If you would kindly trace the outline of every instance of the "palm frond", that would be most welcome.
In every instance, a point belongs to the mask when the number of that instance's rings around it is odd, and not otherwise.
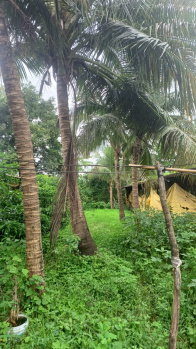
[[[160,133],[160,136],[161,150],[164,156],[173,155],[177,162],[180,160],[181,162],[184,159],[185,162],[194,162],[196,159],[196,139],[195,130],[192,131],[187,129],[183,125],[179,123],[179,126],[170,126],[163,128],[162,133]]]
[[[82,151],[87,155],[98,147],[102,144],[109,142],[109,143],[114,142],[122,143],[125,138],[125,132],[123,129],[123,125],[120,120],[120,119],[115,116],[111,114],[106,114],[104,115],[91,115],[91,120],[86,122],[81,125],[80,131],[77,142],[78,148]]]

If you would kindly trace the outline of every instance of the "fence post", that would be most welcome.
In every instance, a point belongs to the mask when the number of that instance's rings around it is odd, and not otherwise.
[[[158,161],[156,161],[156,166],[158,177],[160,196],[161,203],[165,219],[167,229],[168,233],[171,251],[171,261],[173,269],[174,286],[173,293],[173,307],[171,323],[169,339],[169,349],[176,349],[178,329],[180,313],[180,304],[181,282],[181,274],[180,267],[182,263],[179,257],[179,250],[174,231],[171,215],[168,206],[167,202],[165,184],[163,172],[163,169]]]

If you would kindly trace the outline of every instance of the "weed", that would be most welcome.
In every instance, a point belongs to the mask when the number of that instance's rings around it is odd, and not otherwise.
[[[70,225],[61,230],[55,251],[51,254],[47,234],[43,239],[45,254],[46,291],[40,299],[29,286],[34,282],[36,286],[40,283],[35,276],[32,280],[27,279],[25,264],[24,246],[11,240],[6,243],[6,250],[2,247],[3,291],[4,302],[1,329],[2,335],[5,340],[7,328],[6,313],[10,308],[10,295],[12,275],[19,274],[20,297],[23,311],[27,314],[30,320],[29,329],[19,342],[10,340],[5,344],[8,349],[16,348],[25,349],[33,348],[70,349],[166,349],[168,345],[168,337],[170,325],[173,284],[169,245],[163,218],[160,214],[151,215],[139,212],[137,218],[132,214],[121,223],[119,219],[117,210],[102,209],[86,211],[86,215],[90,230],[98,246],[99,252],[95,257],[81,257],[77,250],[78,241],[71,233]],[[183,259],[181,312],[178,341],[178,349],[189,349],[195,347],[195,317],[196,313],[195,296],[196,253],[194,231],[194,217],[188,215],[183,218],[174,217],[175,229]],[[14,243],[19,244],[14,253],[15,259],[12,258],[11,247]],[[188,241],[190,232],[190,244]]]

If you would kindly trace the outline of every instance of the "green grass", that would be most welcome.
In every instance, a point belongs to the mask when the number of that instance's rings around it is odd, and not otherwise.
[[[29,329],[20,342],[10,340],[6,343],[0,343],[0,348],[26,348],[69,349],[167,349],[170,324],[173,285],[172,272],[168,256],[167,237],[157,239],[163,226],[159,219],[155,226],[151,218],[145,216],[138,235],[136,234],[134,225],[129,218],[123,222],[119,221],[118,210],[87,210],[86,215],[90,230],[97,244],[99,252],[95,257],[82,257],[75,251],[76,241],[70,234],[70,227],[66,226],[66,231],[61,231],[56,249],[52,255],[49,249],[48,237],[44,237],[43,243],[45,252],[46,291],[41,301],[37,296],[26,297],[26,303],[21,306],[30,319]],[[182,294],[182,305],[178,349],[194,348],[196,332],[194,325],[194,317],[196,313],[194,302],[194,287],[188,289],[187,285],[190,281],[194,266],[190,265],[196,260],[196,252],[189,250],[188,243],[185,251],[187,267],[184,271],[183,282],[185,283]]]
[[[120,223],[118,210],[114,209],[115,210],[105,209],[98,209],[94,210],[90,210],[85,213],[88,224],[91,234],[92,234],[95,241],[99,246],[100,247],[105,247],[110,245],[110,242],[114,240],[115,238],[123,233],[123,225],[121,221]]]

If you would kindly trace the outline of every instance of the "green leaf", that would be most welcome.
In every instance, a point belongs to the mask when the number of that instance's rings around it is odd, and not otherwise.
[[[31,288],[27,290],[26,294],[27,298],[28,296],[32,296],[34,293],[32,289]]]
[[[189,285],[188,283],[188,287],[196,287],[196,279],[192,279],[192,281]]]
[[[13,259],[14,261],[21,262],[23,260],[17,256],[14,256]]]
[[[18,270],[15,266],[11,265],[8,265],[7,268],[8,269],[10,273],[17,274]]]
[[[46,295],[43,295],[42,298],[42,304],[44,305],[48,305],[46,304],[50,303],[50,297]]]
[[[25,277],[28,277],[28,270],[26,269],[22,269],[22,272]]]

